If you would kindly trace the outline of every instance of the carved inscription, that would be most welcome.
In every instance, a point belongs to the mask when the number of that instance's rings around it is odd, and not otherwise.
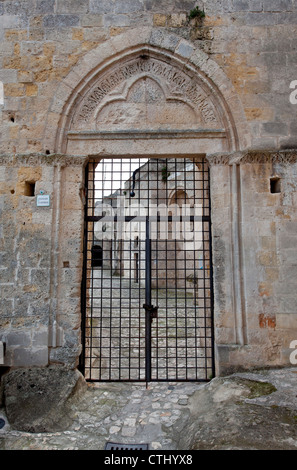
[[[122,83],[134,77],[138,77],[147,74],[152,77],[158,77],[161,81],[166,83],[167,88],[169,89],[173,96],[179,96],[192,103],[201,115],[205,123],[219,124],[212,104],[196,80],[192,78],[185,73],[173,66],[165,63],[154,58],[143,60],[139,58],[130,63],[119,66],[100,79],[89,94],[85,98],[78,112],[77,119],[78,123],[86,123],[89,121],[96,109],[105,98]]]

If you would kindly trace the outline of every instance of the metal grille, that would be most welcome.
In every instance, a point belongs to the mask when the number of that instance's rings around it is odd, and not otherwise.
[[[149,448],[148,444],[125,444],[108,442],[105,446],[105,450],[117,450],[115,451],[122,450],[149,450]]]
[[[214,375],[213,340],[211,241],[210,226],[209,172],[206,161],[202,158],[188,159],[129,159],[122,158],[89,162],[86,172],[86,204],[83,291],[83,350],[81,366],[88,381],[207,381]]]

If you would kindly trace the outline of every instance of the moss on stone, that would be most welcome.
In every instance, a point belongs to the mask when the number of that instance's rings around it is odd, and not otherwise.
[[[255,381],[248,379],[243,379],[244,384],[250,389],[250,394],[247,398],[251,399],[254,398],[262,396],[269,395],[277,390],[274,385],[268,382],[261,382]]]

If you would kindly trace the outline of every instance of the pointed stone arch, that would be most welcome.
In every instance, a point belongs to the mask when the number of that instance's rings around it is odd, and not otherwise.
[[[133,141],[133,153],[156,153],[160,146],[158,142],[153,150],[151,142],[163,139],[168,153],[173,152],[173,141],[175,153],[182,153],[186,143],[188,153],[214,153],[218,151],[235,151],[249,146],[248,128],[241,103],[232,84],[219,66],[202,51],[195,48],[193,44],[175,35],[149,28],[132,30],[113,38],[85,55],[62,82],[58,88],[48,113],[44,137],[45,147],[57,153],[76,154],[112,154],[129,153]],[[146,125],[137,119],[137,112],[133,117],[133,107],[129,101],[129,89],[145,81],[158,84],[163,93],[163,119],[156,106],[155,113],[160,119],[148,119]],[[131,125],[123,118],[125,125],[121,126],[107,119],[96,124],[101,111],[112,103],[119,103],[132,114]],[[174,126],[174,115],[185,117]],[[148,112],[150,106],[145,102],[142,107]],[[152,105],[150,118],[154,115]]]

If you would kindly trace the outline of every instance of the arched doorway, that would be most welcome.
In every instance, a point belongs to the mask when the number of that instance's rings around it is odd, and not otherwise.
[[[65,103],[56,134],[55,151],[74,155],[112,155],[116,156],[135,155],[166,155],[174,154],[179,155],[202,154],[236,150],[239,146],[238,133],[229,107],[220,90],[207,75],[188,61],[176,55],[149,45],[136,47],[115,56],[111,62],[100,64],[76,87]]]
[[[198,161],[197,168],[202,168],[205,161],[205,154],[226,151],[234,151],[240,147],[238,134],[230,108],[224,96],[230,97],[232,109],[240,119],[239,125],[241,135],[244,135],[240,105],[236,100],[236,96],[216,65],[211,62],[206,65],[206,59],[200,51],[193,52],[193,59],[141,40],[141,31],[138,40],[128,49],[117,44],[117,53],[107,57],[108,46],[104,49],[105,59],[101,59],[101,53],[98,47],[98,64],[77,83],[80,68],[75,73],[76,86],[71,85],[73,91],[67,95],[61,115],[55,142],[55,151],[75,155],[89,155],[89,169],[95,178],[93,170],[102,159],[177,159],[182,158]],[[133,279],[141,283],[141,260],[135,251],[133,262]],[[121,277],[125,266],[122,261],[118,266],[118,272]],[[133,242],[135,247],[141,245],[136,235]],[[216,85],[213,79],[217,72],[220,84]],[[88,185],[94,185],[94,181],[88,177]],[[112,249],[109,253],[110,260],[114,257]],[[201,68],[195,65],[201,59]],[[206,373],[203,379],[208,379],[210,374]],[[92,61],[97,56],[93,52]]]

